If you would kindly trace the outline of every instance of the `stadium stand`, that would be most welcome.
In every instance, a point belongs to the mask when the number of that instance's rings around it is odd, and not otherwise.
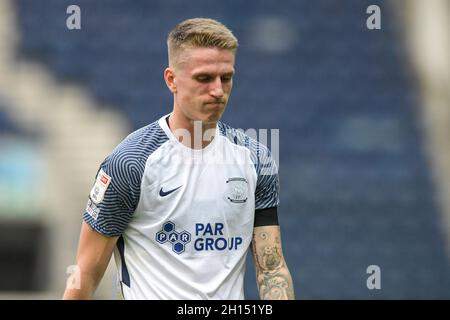
[[[0,226],[0,291],[31,291],[42,290],[47,275],[45,271],[46,267],[45,260],[45,232],[44,228],[37,219],[33,219],[33,215],[37,215],[41,212],[33,212],[27,204],[36,200],[35,193],[36,182],[30,182],[40,174],[32,174],[32,168],[36,166],[37,157],[31,161],[28,153],[33,151],[28,146],[29,141],[37,140],[39,136],[29,130],[24,129],[13,120],[5,110],[6,102],[0,100]]]

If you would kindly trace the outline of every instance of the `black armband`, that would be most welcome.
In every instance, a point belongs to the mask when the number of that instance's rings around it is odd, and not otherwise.
[[[278,219],[277,208],[278,207],[270,207],[272,208],[259,209],[255,210],[255,212],[254,227],[267,226],[275,225],[279,225]]]

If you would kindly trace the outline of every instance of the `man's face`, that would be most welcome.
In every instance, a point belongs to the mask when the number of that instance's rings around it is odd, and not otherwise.
[[[229,50],[214,48],[189,48],[182,51],[179,56],[177,64],[173,70],[173,76],[175,108],[179,108],[186,118],[192,121],[199,120],[206,123],[211,122],[217,122],[221,117],[224,111],[230,95],[232,87],[232,78],[234,74],[235,53]]]

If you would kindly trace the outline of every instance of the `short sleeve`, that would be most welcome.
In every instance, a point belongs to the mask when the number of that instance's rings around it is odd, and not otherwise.
[[[138,204],[140,193],[140,183],[142,175],[139,163],[133,158],[119,152],[108,156],[100,166],[96,176],[95,182],[89,195],[86,209],[83,216],[84,221],[98,232],[107,236],[118,236],[122,234],[127,227],[130,220]]]
[[[257,176],[257,183],[255,193],[255,210],[277,207],[279,204],[279,183],[278,168],[268,148],[260,144],[257,151],[257,161],[256,166]]]

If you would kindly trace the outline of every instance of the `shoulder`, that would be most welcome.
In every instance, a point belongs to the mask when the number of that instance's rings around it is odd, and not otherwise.
[[[246,148],[250,153],[251,158],[259,174],[266,172],[268,170],[271,172],[276,170],[276,166],[272,154],[267,146],[259,141],[258,140],[258,132],[254,129],[250,129],[246,131],[242,129],[237,129],[230,126],[220,121],[218,124],[221,135],[225,137],[228,141],[238,146]],[[259,138],[264,140],[262,141],[268,141],[267,132],[265,132],[266,136],[262,137],[260,131]]]
[[[121,175],[133,170],[143,171],[148,157],[163,144],[168,140],[168,137],[159,125],[157,121],[154,122],[131,133],[107,156],[103,163],[104,166],[106,166],[111,175]]]

